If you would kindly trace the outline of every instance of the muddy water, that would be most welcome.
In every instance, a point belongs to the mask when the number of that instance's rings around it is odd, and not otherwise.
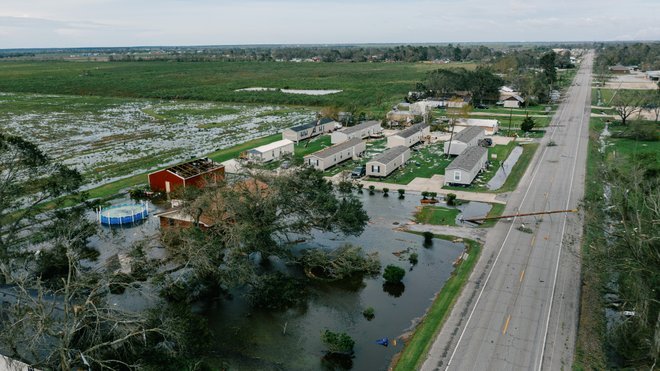
[[[423,237],[393,230],[395,224],[409,222],[415,206],[419,205],[419,196],[410,196],[400,201],[397,196],[384,197],[380,194],[369,196],[367,191],[361,197],[372,221],[361,236],[346,238],[326,233],[317,233],[308,245],[334,248],[348,242],[362,246],[366,252],[377,251],[383,266],[395,264],[408,270],[403,281],[403,292],[385,292],[381,278],[369,278],[362,281],[314,285],[312,295],[305,307],[279,312],[252,310],[238,292],[231,301],[225,301],[208,311],[209,324],[217,338],[214,353],[231,364],[233,368],[249,370],[313,370],[322,368],[321,359],[325,351],[319,337],[322,330],[345,331],[355,340],[355,356],[352,360],[353,370],[385,370],[391,359],[402,347],[384,347],[374,342],[382,337],[397,338],[408,331],[429,306],[433,297],[450,275],[453,261],[463,250],[463,245],[435,239],[433,247],[423,248]],[[399,259],[391,253],[408,249],[419,254],[419,263],[410,270],[411,266],[407,259]],[[371,322],[365,319],[361,312],[368,307],[375,308],[375,317]]]
[[[497,171],[491,180],[487,184],[488,190],[496,190],[500,188],[505,182],[508,176],[521,155],[523,151],[522,146],[515,146],[507,158],[502,165]]]

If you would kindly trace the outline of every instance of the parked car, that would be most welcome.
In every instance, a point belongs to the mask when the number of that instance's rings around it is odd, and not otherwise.
[[[351,176],[351,178],[360,178],[366,175],[366,167],[364,166],[358,166],[352,171]]]
[[[489,107],[488,105],[482,104],[477,104],[475,107],[475,108],[480,109],[488,109]]]

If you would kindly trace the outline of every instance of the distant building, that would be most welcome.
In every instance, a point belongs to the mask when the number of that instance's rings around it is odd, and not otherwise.
[[[478,146],[479,141],[485,137],[485,131],[483,128],[476,126],[466,128],[455,134],[451,140],[444,143],[444,154],[459,155],[469,147]]]
[[[294,154],[294,142],[288,139],[284,139],[272,143],[257,147],[253,149],[247,151],[247,155],[250,160],[261,162],[266,162],[279,159],[283,156],[287,154]]]
[[[366,149],[366,143],[360,139],[354,138],[344,142],[324,149],[304,157],[304,163],[319,170],[324,171],[335,165],[350,159],[357,160]]]
[[[388,175],[405,164],[411,156],[411,152],[408,146],[395,146],[397,147],[390,148],[378,155],[366,164],[366,175],[376,177],[384,177]]]
[[[302,140],[333,131],[338,123],[331,119],[327,118],[323,118],[309,123],[292,127],[284,130],[282,134],[283,139],[287,139],[297,143]]]
[[[645,72],[646,78],[647,78],[653,81],[659,81],[660,79],[660,70],[655,70],[657,71],[647,71]]]
[[[207,158],[201,158],[174,166],[148,174],[149,185],[152,191],[169,193],[179,187],[185,187],[190,186],[203,187],[208,182],[215,182],[223,180],[225,173],[224,165],[215,162]]]
[[[336,144],[341,143],[354,138],[362,139],[381,134],[383,130],[379,121],[365,121],[355,126],[343,128],[343,129],[331,133],[331,143]]]
[[[445,169],[445,185],[470,185],[479,173],[486,168],[488,151],[486,148],[478,146],[474,146],[468,148],[450,163]]]
[[[511,95],[503,100],[503,106],[506,108],[519,108],[523,104],[525,100],[521,97],[518,95]]]
[[[499,128],[499,121],[495,119],[459,119],[455,124],[456,126],[463,127],[478,127],[483,128],[486,135],[493,135],[498,132]]]
[[[619,65],[614,65],[616,66],[611,66],[608,68],[611,73],[616,74],[629,74],[630,72],[630,67]]]
[[[430,135],[430,128],[428,124],[423,123],[419,123],[411,126],[387,138],[387,147],[391,148],[399,146],[403,146],[410,147],[422,141],[426,137]]]

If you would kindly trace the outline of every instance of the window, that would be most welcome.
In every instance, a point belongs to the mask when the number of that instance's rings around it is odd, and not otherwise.
[[[372,165],[372,172],[375,173],[380,173],[380,166],[376,165]]]
[[[460,181],[461,179],[461,172],[459,171],[454,171],[454,181]]]

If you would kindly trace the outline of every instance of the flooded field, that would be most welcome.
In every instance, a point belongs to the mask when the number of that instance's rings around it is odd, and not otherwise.
[[[87,188],[103,184],[124,177],[141,173],[253,139],[278,132],[284,128],[314,119],[314,112],[303,108],[198,102],[185,102],[95,97],[0,93],[0,128],[9,132],[33,140],[47,153],[56,159],[81,171],[89,181]]]
[[[422,236],[394,230],[398,225],[407,223],[419,202],[419,196],[408,196],[403,200],[378,194],[371,196],[366,192],[360,196],[371,221],[361,236],[346,238],[330,233],[315,233],[312,239],[299,245],[299,249],[312,246],[333,249],[347,242],[361,246],[367,252],[377,252],[383,267],[392,263],[407,270],[401,287],[386,287],[381,277],[368,278],[331,283],[316,283],[311,286],[309,298],[302,307],[279,311],[251,308],[241,290],[232,291],[233,299],[208,303],[203,312],[208,319],[214,338],[211,357],[231,369],[250,370],[310,370],[323,369],[322,359],[325,349],[320,339],[320,333],[325,329],[347,332],[355,341],[355,356],[352,360],[352,370],[386,370],[393,356],[402,349],[401,336],[409,332],[430,305],[435,293],[439,291],[453,270],[452,263],[463,251],[465,245],[436,239],[432,246],[424,247]],[[147,222],[134,228],[115,229],[114,237],[129,244],[137,239],[152,236],[158,233],[156,218],[150,217]],[[108,235],[109,229],[105,227],[106,237],[95,240],[95,244],[102,252],[102,258],[118,252]],[[383,347],[375,341],[384,337],[398,340],[398,346]],[[361,313],[368,307],[375,308],[375,318],[369,322]],[[419,255],[419,263],[412,267],[407,258],[413,251]],[[135,306],[135,299],[128,300],[117,297],[117,302]],[[392,253],[406,251],[399,257]]]

